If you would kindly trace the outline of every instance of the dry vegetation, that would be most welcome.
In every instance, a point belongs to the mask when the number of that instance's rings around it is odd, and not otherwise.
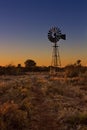
[[[65,74],[62,74],[65,76],[60,76],[52,77],[45,73],[30,73],[29,75],[15,76],[0,76],[0,130],[87,130],[87,73],[85,73],[81,76],[75,77],[69,77]]]

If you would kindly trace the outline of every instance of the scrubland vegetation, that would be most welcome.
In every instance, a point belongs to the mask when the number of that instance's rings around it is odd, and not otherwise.
[[[55,76],[49,75],[49,73],[47,72],[30,72],[25,75],[1,75],[0,78],[0,130],[87,130],[87,71],[85,67],[78,66],[67,66],[63,71],[57,72],[59,73]]]

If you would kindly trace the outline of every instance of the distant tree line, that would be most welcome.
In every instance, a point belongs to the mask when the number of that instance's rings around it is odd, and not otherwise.
[[[24,63],[25,66],[23,66],[20,64],[17,65],[17,66],[10,64],[6,66],[0,66],[0,75],[18,75],[27,74],[29,72],[49,72],[50,71],[50,67],[52,66],[37,66],[36,62],[35,61],[31,59],[27,59]],[[72,64],[66,66],[61,68],[57,67],[57,69],[59,72],[63,71],[61,72],[66,72],[67,77],[75,77],[79,75],[81,73],[85,73],[83,72],[87,71],[87,67],[86,66],[82,66],[81,64],[81,60],[77,60],[76,63]]]
[[[24,64],[26,66],[21,66],[23,65],[19,64],[16,66],[11,64],[4,66],[0,66],[0,75],[19,75],[26,74],[28,72],[36,72],[49,71],[49,67],[43,66],[37,66],[35,61],[31,59],[29,59],[25,61]]]

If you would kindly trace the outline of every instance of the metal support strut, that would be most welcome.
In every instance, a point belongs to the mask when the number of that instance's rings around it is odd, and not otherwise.
[[[58,47],[56,42],[53,47],[52,60],[51,66],[51,70],[50,71],[55,73],[57,69],[57,67],[60,67],[61,66],[61,62],[59,52],[59,45]]]

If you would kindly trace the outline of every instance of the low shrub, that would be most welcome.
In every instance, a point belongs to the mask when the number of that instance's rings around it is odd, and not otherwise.
[[[79,124],[86,125],[87,123],[87,113],[76,113],[68,117],[67,122],[68,123],[74,125]]]

